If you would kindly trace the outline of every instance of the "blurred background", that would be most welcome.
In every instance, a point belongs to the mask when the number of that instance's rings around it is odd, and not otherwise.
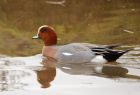
[[[40,40],[36,41],[31,39],[33,35],[35,35],[39,26],[46,24],[54,27],[58,36],[61,40],[57,44],[65,44],[73,42],[88,42],[96,44],[112,44],[117,43],[125,45],[138,45],[140,42],[140,0],[63,0],[8,0],[0,0],[0,54],[8,55],[13,56],[22,56],[33,55],[41,52],[43,44]]]

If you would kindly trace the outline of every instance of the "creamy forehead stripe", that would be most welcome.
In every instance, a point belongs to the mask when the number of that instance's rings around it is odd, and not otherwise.
[[[47,25],[43,25],[38,28],[38,31],[37,36],[39,34],[40,30],[44,27],[48,27],[52,29],[53,31],[54,29],[54,28]]]
[[[48,25],[43,25],[38,28],[38,32],[37,35],[39,35],[39,33],[41,29],[41,28],[46,27],[48,27]]]

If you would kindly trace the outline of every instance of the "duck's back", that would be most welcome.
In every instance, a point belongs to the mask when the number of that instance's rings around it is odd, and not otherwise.
[[[57,62],[68,63],[79,63],[90,62],[95,55],[89,48],[81,44],[73,43],[74,44],[70,44],[62,46],[59,48],[56,54],[56,59],[59,61]]]

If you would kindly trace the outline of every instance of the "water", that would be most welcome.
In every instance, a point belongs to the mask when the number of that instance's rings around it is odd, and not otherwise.
[[[48,94],[53,95],[59,94],[64,95],[71,95],[75,94],[84,95],[86,94],[91,95],[94,93],[99,94],[112,94],[116,92],[116,94],[115,95],[123,93],[127,95],[130,90],[132,94],[139,95],[140,79],[140,48],[139,46],[125,46],[125,48],[134,48],[134,50],[126,54],[119,59],[117,61],[118,65],[112,65],[115,66],[121,66],[127,69],[128,69],[129,73],[125,76],[110,76],[95,72],[94,69],[96,66],[102,67],[101,65],[85,63],[75,64],[68,64],[56,63],[56,61],[52,59],[46,60],[39,54],[39,55],[32,56],[28,57],[1,57],[0,60],[0,91],[0,95],[27,95],[31,94],[40,95]]]

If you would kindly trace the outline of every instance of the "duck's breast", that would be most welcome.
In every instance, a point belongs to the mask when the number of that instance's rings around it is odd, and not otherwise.
[[[84,46],[85,45],[77,44],[67,44],[69,45],[65,45],[59,48],[56,54],[56,59],[57,57],[58,62],[67,63],[79,63],[90,62],[91,60],[95,55],[89,48]]]

